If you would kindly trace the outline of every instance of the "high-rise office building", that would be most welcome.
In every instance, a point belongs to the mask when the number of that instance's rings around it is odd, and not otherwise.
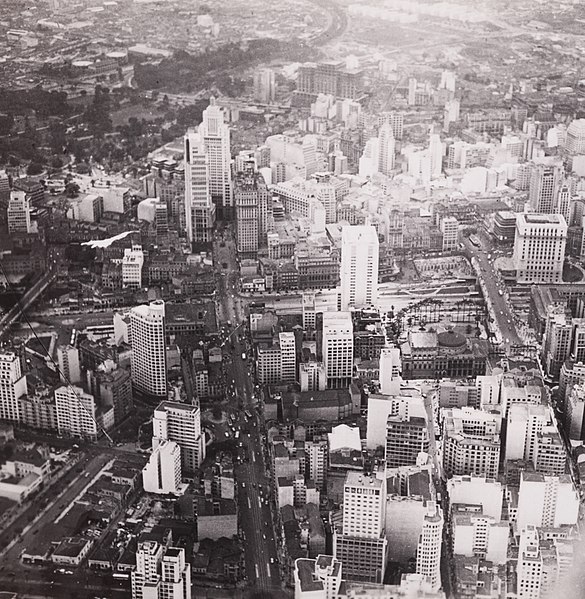
[[[501,416],[466,407],[444,410],[443,423],[443,466],[445,473],[453,475],[464,475],[471,474],[484,475],[491,478],[497,478],[499,468]]]
[[[20,233],[31,233],[30,203],[24,191],[14,190],[10,192],[10,200],[8,205],[7,214],[8,234]]]
[[[509,528],[509,521],[497,521],[491,516],[484,514],[482,508],[476,505],[461,505],[453,504],[452,514],[453,550],[454,554],[470,557],[477,556],[498,564],[505,564],[507,559]]]
[[[567,237],[567,225],[563,216],[559,214],[518,214],[516,220],[516,228],[513,258],[517,281],[521,283],[557,283],[562,281],[562,271],[565,254],[565,248]]]
[[[211,241],[213,227],[215,220],[216,208],[212,201],[210,190],[210,171],[208,163],[213,155],[212,151],[208,157],[202,135],[194,130],[189,130],[184,139],[185,193],[185,216],[187,237],[190,243],[206,243]],[[218,149],[212,145],[213,152]],[[213,156],[215,160],[218,156]]]
[[[427,512],[424,518],[423,525],[417,548],[416,563],[416,573],[427,576],[433,589],[437,590],[441,587],[440,568],[443,527],[444,522],[441,508],[434,501],[429,501],[427,505]]]
[[[445,251],[452,251],[458,248],[458,239],[459,221],[454,217],[448,216],[441,219],[440,228],[443,235],[442,250]]]
[[[510,406],[508,413],[506,431],[506,445],[505,456],[506,460],[524,460],[533,462],[536,456],[538,435],[542,431],[545,426],[551,422],[551,416],[549,407],[545,405],[528,405],[516,404]]]
[[[353,325],[350,312],[325,312],[323,316],[322,351],[324,365],[326,372],[328,388],[348,388],[351,382],[353,367]]]
[[[560,376],[561,369],[566,360],[570,357],[572,336],[573,332],[573,325],[570,313],[564,307],[560,309],[550,305],[547,315],[542,345],[541,357],[543,369],[546,375],[555,380]]]
[[[343,226],[342,233],[341,262],[340,272],[341,284],[341,310],[347,310],[357,308],[375,306],[377,302],[378,292],[379,242],[375,227],[369,225]]]
[[[543,566],[543,559],[540,551],[538,531],[534,525],[521,528],[518,556],[517,575],[517,595],[518,599],[541,599],[541,593]]]
[[[54,391],[57,428],[60,435],[71,436],[96,440],[101,427],[110,428],[114,423],[114,417],[113,406],[108,411],[107,422],[103,422],[104,414],[99,412],[97,403],[92,395],[87,393],[80,387],[63,385]]]
[[[133,406],[132,387],[131,376],[128,370],[119,367],[112,361],[106,361],[94,371],[88,371],[87,375],[90,392],[104,404],[113,406],[115,423],[119,424],[131,410]]]
[[[124,287],[135,289],[140,289],[142,285],[142,273],[144,262],[144,254],[140,245],[133,245],[132,248],[125,248],[122,260],[122,283]]]
[[[237,251],[240,256],[246,258],[255,258],[257,254],[260,243],[265,243],[269,224],[268,208],[270,196],[264,177],[255,169],[254,161],[248,161],[243,164],[243,169],[236,174],[234,185],[234,201],[236,213],[236,222],[237,228],[236,233]]]
[[[21,364],[19,358],[14,352],[0,353],[0,420],[6,420],[16,422],[21,420],[19,403],[19,399],[27,394],[27,387],[26,378],[21,370]]]
[[[185,548],[167,547],[155,541],[150,540],[139,542],[136,554],[136,565],[131,574],[132,599],[191,599],[191,565],[185,561]]]
[[[325,492],[325,484],[327,472],[329,448],[326,440],[314,440],[312,441],[305,441],[305,476],[307,480],[312,480],[320,491]]]
[[[156,300],[147,305],[136,306],[130,310],[130,340],[132,349],[131,366],[132,383],[134,388],[148,395],[162,397],[167,397],[167,376],[165,330],[165,306],[163,300]]]
[[[380,128],[378,135],[378,165],[377,169],[379,173],[389,176],[394,168],[394,164],[395,142],[392,125],[389,123],[384,123]]]
[[[150,455],[149,460],[143,469],[142,474],[143,487],[145,492],[166,495],[170,494],[177,495],[181,492],[182,475],[181,464],[181,450],[178,444],[172,441],[164,440],[156,440],[153,436],[153,449]]]
[[[153,446],[164,440],[173,441],[179,445],[181,452],[182,473],[191,477],[201,465],[205,457],[205,440],[201,430],[201,414],[199,405],[190,405],[177,402],[164,401],[155,409],[153,417]]]
[[[431,160],[431,176],[434,178],[440,176],[442,171],[443,147],[439,134],[433,133],[430,135],[429,148],[429,152]]]
[[[206,155],[208,159],[209,189],[212,199],[216,205],[218,217],[224,218],[232,216],[233,208],[231,173],[230,133],[228,125],[224,122],[223,110],[216,104],[215,98],[211,97],[209,107],[203,111],[203,119],[199,127],[199,134],[203,140]]]
[[[81,380],[81,373],[79,355],[79,349],[70,345],[62,345],[57,347],[57,358],[59,370],[60,380],[67,383],[79,383]]]
[[[319,64],[311,63],[300,66],[298,70],[296,95],[300,102],[306,98],[311,100],[319,93],[332,95],[337,98],[358,99],[361,94],[363,79],[363,71],[346,69],[344,61],[328,61]]]
[[[570,439],[575,440],[585,441],[585,387],[581,382],[573,386],[567,394],[565,404],[564,423],[564,427]]]
[[[310,362],[300,363],[299,366],[299,382],[302,392],[311,391],[321,391],[327,389],[327,379],[326,372],[323,362],[311,361]]]
[[[404,114],[399,112],[385,112],[378,116],[380,126],[386,123],[390,124],[392,131],[393,137],[397,140],[401,140],[403,136],[404,126]]]
[[[297,381],[296,368],[296,344],[294,332],[280,332],[279,335],[280,357],[281,361],[281,383],[291,383]]]
[[[275,99],[276,88],[275,81],[275,74],[273,70],[269,68],[262,68],[254,72],[254,100],[266,104],[273,102]]]
[[[519,528],[529,525],[544,527],[553,527],[568,526],[576,524],[579,517],[579,495],[569,475],[553,476],[547,476],[541,473],[523,471],[520,476],[520,484],[516,516],[516,521]]]
[[[348,579],[370,582],[379,582],[383,581],[386,564],[387,546],[385,531],[386,481],[356,472],[348,472],[344,485],[342,531],[336,530],[334,537],[334,554],[343,564]]]
[[[565,148],[568,153],[574,156],[577,155],[581,155],[585,154],[585,119],[574,119],[569,125],[567,129]]]
[[[387,421],[387,429],[385,453],[386,468],[394,468],[416,464],[419,453],[423,452],[428,453],[429,449],[429,438],[426,419],[418,417],[405,417],[398,415],[389,415]]]
[[[455,476],[447,481],[447,488],[451,505],[457,504],[480,505],[482,509],[482,513],[487,516],[493,517],[496,522],[501,521],[504,489],[502,483],[490,478],[483,476]]]
[[[533,212],[545,214],[554,213],[563,176],[563,166],[559,161],[553,158],[545,158],[532,163],[531,168],[529,187],[529,202],[530,208]]]
[[[359,472],[348,472],[345,481],[343,503],[343,534],[359,537],[378,537],[383,533],[385,524],[385,504],[386,500],[385,489],[385,481],[370,476],[366,476]]]

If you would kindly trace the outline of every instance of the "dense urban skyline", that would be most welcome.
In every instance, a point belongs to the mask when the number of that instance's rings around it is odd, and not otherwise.
[[[186,0],[41,0],[34,6],[21,0],[8,0],[0,5],[0,341],[0,590],[14,597],[172,599],[217,598],[374,599],[579,599],[584,595],[585,359],[585,108],[583,6],[574,2],[387,0],[190,1]]]

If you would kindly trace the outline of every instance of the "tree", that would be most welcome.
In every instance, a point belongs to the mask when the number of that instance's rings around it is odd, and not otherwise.
[[[0,115],[0,135],[9,135],[11,131],[14,124],[14,120],[11,114],[7,114],[3,115]]]
[[[52,122],[49,127],[49,141],[51,148],[55,153],[59,153],[63,151],[63,149],[66,144],[66,128],[64,124],[60,122]]]
[[[65,189],[67,197],[70,198],[74,198],[78,196],[80,191],[80,188],[78,184],[73,181],[69,181],[71,182],[68,182]]]
[[[28,167],[27,170],[27,174],[32,176],[37,175],[43,172],[43,167],[40,163],[36,162],[31,162]]]

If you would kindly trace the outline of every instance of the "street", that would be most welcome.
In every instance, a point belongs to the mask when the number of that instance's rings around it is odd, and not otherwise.
[[[240,526],[245,536],[245,554],[247,579],[257,590],[277,590],[282,593],[270,503],[268,496],[270,481],[266,468],[260,420],[254,407],[254,386],[247,346],[244,339],[245,331],[244,326],[230,337],[230,341],[225,344],[224,351],[231,354],[231,366],[229,370],[227,384],[233,386],[240,410],[239,419],[241,434],[240,439],[245,460],[236,467],[237,493]],[[222,323],[230,323],[229,330],[243,325],[246,317],[242,299],[237,294],[238,267],[235,255],[235,243],[228,229],[223,235],[219,233],[214,241],[214,259],[218,273],[217,306],[219,318]],[[252,414],[252,418],[245,416],[244,409]],[[241,359],[245,353],[246,360]]]
[[[482,246],[478,248],[473,245],[467,237],[463,237],[463,244],[471,256],[476,258],[480,270],[485,284],[485,288],[489,294],[489,298],[493,307],[493,312],[491,315],[495,320],[502,337],[502,345],[508,349],[514,345],[524,345],[524,342],[518,333],[514,322],[515,318],[507,299],[507,291],[504,284],[500,280],[493,266],[493,262],[488,259],[489,250],[483,247],[486,242],[485,236],[481,236]]]

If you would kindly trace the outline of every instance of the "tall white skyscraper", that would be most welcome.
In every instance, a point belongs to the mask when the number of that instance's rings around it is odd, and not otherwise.
[[[394,162],[395,142],[392,125],[386,121],[380,128],[378,136],[378,172],[387,176],[389,176],[394,166]]]
[[[571,526],[576,524],[579,517],[579,495],[569,475],[553,476],[548,476],[538,473],[522,471],[520,479],[516,520],[519,529],[525,526],[532,525],[542,527],[550,527]]]
[[[281,358],[281,383],[295,382],[297,380],[296,371],[296,347],[295,336],[293,332],[279,332],[279,342]]]
[[[178,444],[181,450],[182,473],[191,475],[199,468],[205,457],[205,443],[201,428],[201,414],[199,405],[191,405],[175,402],[164,401],[155,409],[153,417],[153,448],[162,440],[169,440]]]
[[[131,371],[133,386],[137,389],[151,396],[167,397],[167,377],[165,331],[165,306],[163,300],[156,300],[147,305],[136,306],[130,310],[130,329],[129,333],[132,351],[131,362]]]
[[[378,294],[379,242],[376,230],[372,225],[343,226],[342,233],[341,262],[340,274],[341,282],[341,309],[345,311],[354,308],[376,306]]]
[[[385,481],[365,475],[359,472],[348,472],[344,486],[343,509],[343,532],[348,535],[359,537],[379,537],[384,530],[385,520],[385,505],[386,501],[385,486]]]
[[[416,563],[416,573],[424,575],[428,577],[433,589],[437,590],[441,587],[440,570],[440,566],[443,524],[443,517],[441,509],[435,502],[429,501],[427,505],[427,512],[424,518],[423,525],[417,548]]]
[[[514,245],[513,259],[518,283],[558,283],[562,281],[562,273],[568,229],[566,222],[563,216],[559,214],[518,214],[516,220],[516,231]]]
[[[576,119],[570,123],[567,129],[566,143],[565,148],[568,153],[572,155],[581,155],[585,154],[585,119]]]
[[[216,105],[215,98],[211,97],[209,107],[203,111],[203,119],[199,127],[199,134],[202,138],[208,160],[209,189],[213,200],[221,217],[231,216],[233,205],[231,177],[230,131],[228,126],[224,121],[223,111]]]
[[[215,221],[215,206],[212,201],[209,186],[209,174],[208,161],[202,136],[194,130],[189,130],[184,139],[185,192],[185,213],[187,237],[191,243],[207,242],[211,240],[213,226]]]
[[[430,138],[429,151],[431,159],[431,175],[433,178],[441,175],[442,169],[443,148],[439,133],[438,134],[431,133]]]
[[[554,212],[564,172],[562,163],[557,158],[546,157],[532,163],[530,172],[529,191],[529,202],[532,212],[548,214]]]
[[[323,317],[323,324],[322,345],[323,361],[326,372],[328,388],[348,388],[351,382],[353,366],[353,325],[350,312],[324,312]]]
[[[21,419],[20,413],[19,398],[27,394],[27,386],[26,379],[21,370],[20,360],[16,354],[10,352],[0,354],[0,419],[17,422]]]
[[[539,546],[538,530],[533,526],[528,526],[521,529],[518,557],[517,576],[517,595],[519,599],[540,599],[541,595],[541,591],[543,567],[543,561]]]
[[[268,68],[263,68],[254,72],[254,100],[264,103],[270,103],[274,101],[276,91],[275,78],[275,74],[273,70]]]
[[[155,541],[143,541],[138,544],[136,555],[136,565],[131,575],[132,599],[191,599],[191,565],[185,561],[185,552],[184,548],[167,547]]]
[[[54,394],[55,400],[55,408],[58,433],[62,435],[93,439],[97,438],[99,429],[98,422],[99,417],[97,404],[92,394],[85,393],[81,387],[63,385],[55,390]],[[113,406],[111,409],[111,424],[113,424]]]
[[[237,228],[236,233],[237,250],[241,257],[255,258],[260,244],[265,244],[268,230],[272,225],[271,197],[263,175],[256,170],[254,160],[243,162],[242,168],[235,177],[233,194]]]
[[[60,378],[62,382],[73,383],[78,383],[81,379],[81,374],[79,356],[79,351],[76,347],[69,345],[62,345],[57,347],[57,356],[60,373]]]
[[[158,439],[153,438],[153,450],[150,455],[148,463],[144,466],[142,473],[143,488],[145,492],[165,495],[170,494],[178,495],[181,491],[182,474],[181,463],[181,450],[178,444],[172,441]]]
[[[348,472],[344,484],[342,529],[336,531],[334,537],[334,554],[342,563],[348,579],[378,582],[383,580],[386,563],[387,541],[385,535],[386,481],[370,476],[366,476],[359,472]]]
[[[12,190],[10,193],[10,200],[8,205],[7,214],[8,234],[18,233],[31,233],[30,204],[24,191]]]

